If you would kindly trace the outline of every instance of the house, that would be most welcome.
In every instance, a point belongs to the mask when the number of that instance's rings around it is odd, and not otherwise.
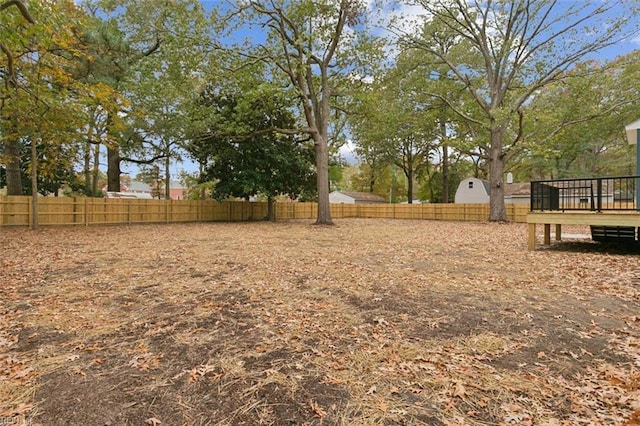
[[[149,199],[153,198],[151,186],[143,182],[135,181],[131,181],[127,183],[120,183],[120,192],[114,192],[108,191],[106,186],[102,189],[104,194],[106,198],[128,198]]]
[[[137,181],[131,181],[127,184],[121,184],[121,191],[126,192],[139,193],[152,194],[152,190],[151,186],[143,182]]]
[[[147,193],[133,192],[128,192],[120,191],[122,192],[117,192],[105,191],[105,198],[127,198],[132,199],[130,198],[137,199],[152,199],[152,195]]]
[[[175,200],[181,200],[185,199],[188,192],[188,189],[180,182],[176,181],[172,181],[171,180],[169,190],[170,188],[170,199]]]
[[[472,177],[461,180],[455,195],[455,203],[474,203],[485,204],[489,203],[490,191],[490,181]],[[505,203],[520,204],[528,204],[530,201],[530,183],[506,183],[504,187],[504,197]]]
[[[330,203],[339,204],[370,204],[387,203],[387,200],[377,195],[372,193],[362,192],[348,192],[334,191],[329,194],[329,199]]]
[[[188,193],[188,188],[180,182],[171,180],[169,184],[169,198],[172,200],[181,200],[185,199]],[[152,191],[154,198],[165,199],[166,197],[166,189],[165,180],[160,181],[152,183]]]
[[[504,188],[504,195],[505,203],[512,204],[530,204],[531,187],[530,182],[524,183],[507,183]]]

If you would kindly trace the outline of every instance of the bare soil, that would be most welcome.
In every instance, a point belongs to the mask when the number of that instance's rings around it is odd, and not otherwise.
[[[361,219],[338,221],[336,226],[315,226],[310,222],[262,223],[224,223],[90,228],[0,229],[0,424],[83,425],[629,425],[640,424],[640,269],[637,247],[612,247],[579,239],[528,252],[524,224],[503,224]]]

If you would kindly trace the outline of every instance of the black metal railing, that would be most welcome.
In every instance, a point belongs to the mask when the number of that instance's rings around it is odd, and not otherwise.
[[[531,196],[530,201],[531,211],[569,211],[578,210],[599,212],[612,210],[627,211],[640,210],[636,202],[640,195],[640,176],[626,176],[622,177],[585,178],[577,179],[567,179],[536,181],[531,181]]]

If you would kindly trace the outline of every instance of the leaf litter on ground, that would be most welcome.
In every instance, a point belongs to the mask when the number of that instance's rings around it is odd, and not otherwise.
[[[640,358],[639,311],[640,271],[635,250],[606,249],[588,241],[554,243],[551,248],[526,252],[526,227],[522,224],[461,223],[428,221],[344,219],[332,227],[317,227],[306,221],[278,223],[225,223],[85,228],[49,228],[36,232],[13,228],[0,231],[4,249],[0,257],[0,297],[0,417],[27,420],[34,424],[335,424],[364,425],[379,424],[548,424],[637,424],[640,414]]]

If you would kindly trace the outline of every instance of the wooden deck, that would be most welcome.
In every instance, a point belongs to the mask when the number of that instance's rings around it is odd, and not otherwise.
[[[543,245],[550,245],[551,239],[551,225],[555,225],[555,240],[561,240],[561,229],[562,225],[583,225],[640,227],[640,212],[636,211],[607,211],[603,212],[583,211],[571,211],[567,212],[555,211],[534,211],[527,214],[528,234],[528,250],[535,250],[537,242],[536,239],[536,229],[537,225],[544,225],[544,236]]]

